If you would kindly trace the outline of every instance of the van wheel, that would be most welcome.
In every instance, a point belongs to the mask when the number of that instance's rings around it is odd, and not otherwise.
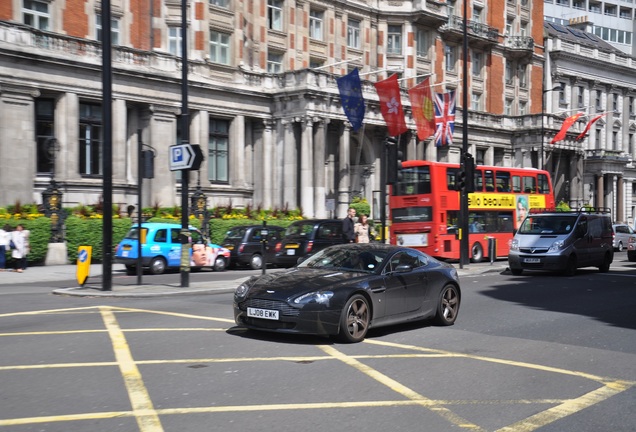
[[[166,268],[166,261],[161,257],[156,257],[151,260],[149,267],[150,269],[150,273],[154,275],[158,275],[163,274]]]
[[[636,251],[628,251],[627,253],[627,257],[629,262],[636,262]]]
[[[255,254],[251,256],[250,262],[250,266],[253,270],[257,270],[262,269],[263,265],[263,259],[261,255],[259,254]]]
[[[483,259],[483,249],[480,243],[475,243],[472,245],[471,252],[471,262],[476,263],[480,263]]]
[[[624,248],[623,249],[623,245],[621,241],[619,241],[617,248],[618,251],[621,252],[622,252]]]
[[[563,273],[566,276],[573,276],[576,274],[577,266],[577,261],[575,256],[571,255],[568,259],[566,266]]]
[[[610,268],[611,262],[611,257],[609,253],[606,253],[604,259],[603,263],[600,267],[599,265],[599,272],[604,273],[608,272]]]
[[[515,268],[511,268],[510,270],[513,275],[518,276],[522,275],[523,271],[523,269]]]

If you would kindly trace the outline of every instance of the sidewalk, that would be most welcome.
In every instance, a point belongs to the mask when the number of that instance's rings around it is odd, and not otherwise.
[[[233,292],[236,287],[250,277],[237,273],[237,279],[220,281],[190,282],[188,288],[182,288],[179,283],[158,285],[149,284],[148,281],[152,281],[152,276],[144,275],[144,284],[136,285],[129,282],[125,285],[119,284],[113,279],[112,291],[103,291],[101,286],[102,264],[91,264],[88,282],[82,288],[77,281],[68,288],[52,288],[53,294],[64,295],[100,297],[141,297],[187,295],[208,293]],[[76,280],[76,265],[57,265],[55,266],[38,266],[30,267],[22,273],[11,271],[0,272],[0,289],[4,286],[26,283],[41,283],[44,288],[48,282]],[[464,265],[462,270],[458,263],[454,263],[460,276],[477,275],[487,273],[502,273],[507,267],[507,260],[498,260],[492,264],[488,262]],[[123,264],[114,264],[112,268],[114,275],[125,274]]]

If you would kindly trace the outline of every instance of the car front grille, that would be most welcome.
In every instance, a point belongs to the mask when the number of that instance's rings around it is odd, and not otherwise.
[[[520,248],[520,253],[535,254],[543,254],[548,252],[548,248]]]
[[[281,301],[269,300],[254,298],[250,298],[243,302],[239,303],[240,310],[246,311],[248,307],[255,308],[272,310],[276,310],[280,311],[280,314],[284,316],[297,316],[300,314],[300,310],[291,306],[287,303]]]

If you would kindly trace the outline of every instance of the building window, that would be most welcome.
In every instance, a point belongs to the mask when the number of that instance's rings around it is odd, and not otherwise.
[[[309,28],[310,38],[317,40],[323,40],[323,30],[324,12],[320,11],[312,10],[310,12],[310,23]]]
[[[214,119],[210,119],[209,129],[208,152],[208,177],[211,182],[228,182],[229,178],[228,172],[229,162],[229,122],[225,120]]]
[[[581,86],[580,86],[576,89],[578,89],[577,100],[578,107],[580,108],[584,107],[584,88]]]
[[[477,52],[473,51],[472,54],[472,75],[475,77],[481,77],[482,73],[483,55],[481,52]]]
[[[596,90],[595,93],[595,107],[598,111],[602,110],[602,93],[600,90]]]
[[[518,67],[518,71],[519,85],[522,89],[527,87],[527,65],[521,65],[519,66]]]
[[[513,35],[513,29],[514,21],[510,19],[509,18],[506,22],[505,31],[505,36],[509,36]]]
[[[310,69],[314,69],[322,67],[325,63],[324,60],[314,59],[316,58],[310,58],[310,63],[309,65]]]
[[[510,61],[506,61],[505,70],[505,82],[508,86],[513,84],[513,75],[512,64]]]
[[[52,170],[52,163],[54,155],[51,148],[51,140],[55,137],[54,122],[54,115],[55,103],[53,99],[41,98],[35,99],[35,115],[36,129],[37,151],[37,173],[50,173]]]
[[[230,63],[230,35],[216,31],[210,30],[210,41],[209,45],[210,49],[210,61],[216,63],[227,65],[231,64]]]
[[[119,45],[119,19],[111,19],[111,45]],[[102,35],[102,18],[101,14],[96,14],[96,40],[103,42]]]
[[[102,116],[102,110],[100,104],[80,103],[79,126],[79,154],[80,158],[79,165],[80,174],[87,175],[97,175],[101,174],[102,163],[101,156],[101,144],[103,139]]]
[[[428,32],[422,29],[417,29],[416,34],[416,53],[418,57],[427,57],[429,48],[429,37]]]
[[[227,8],[229,7],[229,0],[209,0],[209,5],[218,6],[218,7]]]
[[[181,27],[169,27],[168,40],[169,52],[174,55],[180,57],[182,50],[182,44]]]
[[[283,31],[283,2],[280,0],[268,0],[268,29],[274,30]]]
[[[513,99],[506,98],[505,103],[504,114],[508,116],[512,116],[513,114],[513,108],[512,110],[513,104]]]
[[[595,130],[595,148],[597,149],[601,149],[602,141],[602,129],[599,127],[598,126]]]
[[[387,33],[387,54],[398,55],[402,53],[402,26],[396,25],[389,25]]]
[[[475,111],[480,111],[482,110],[481,106],[481,102],[482,96],[480,93],[471,93],[471,109]]]
[[[519,103],[519,111],[518,115],[521,116],[525,116],[527,113],[527,102],[524,101]]]
[[[618,133],[617,131],[613,131],[612,134],[612,150],[617,150],[618,148]]]
[[[632,96],[630,96],[629,99],[629,115],[632,116],[636,115],[635,107],[634,102],[635,102],[635,98]]]
[[[267,60],[267,72],[272,74],[279,73],[283,72],[283,54],[269,52]]]
[[[613,94],[612,97],[612,101],[613,111],[615,112],[619,112],[619,95],[617,94]]]
[[[40,30],[49,30],[50,14],[47,2],[35,0],[23,0],[23,7],[22,12],[24,25],[25,24]]]
[[[454,46],[449,45],[445,45],[445,65],[446,71],[451,72],[455,71],[456,53],[456,47]]]
[[[350,48],[355,48],[359,49],[361,47],[360,34],[360,29],[361,25],[360,21],[349,19],[347,26],[347,46]]]

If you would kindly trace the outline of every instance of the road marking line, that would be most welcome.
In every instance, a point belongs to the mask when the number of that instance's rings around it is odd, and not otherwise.
[[[110,309],[117,312],[136,312],[154,314],[170,316],[177,317],[199,319],[203,320],[216,321],[228,323],[235,323],[234,319],[228,319],[188,314],[152,310],[148,310],[132,308],[115,307],[111,307]]]
[[[123,332],[119,326],[114,313],[108,307],[100,307],[104,323],[107,329],[112,342],[114,353],[122,375],[132,406],[134,414],[141,432],[158,432],[163,431],[162,425],[145,386],[140,372],[136,365],[129,348]]]
[[[409,399],[418,403],[436,413],[454,425],[459,427],[476,431],[484,431],[480,427],[464,419],[447,408],[430,399],[423,396],[393,379],[347,355],[330,346],[322,345],[317,347],[328,354],[374,379],[385,386]]]

